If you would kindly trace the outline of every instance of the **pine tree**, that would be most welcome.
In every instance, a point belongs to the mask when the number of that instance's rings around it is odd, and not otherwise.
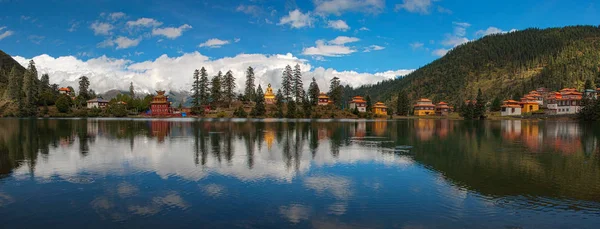
[[[402,91],[400,93],[399,91],[397,102],[397,114],[401,116],[407,116],[409,113],[410,107],[410,103],[407,96],[406,92]]]
[[[235,92],[236,85],[235,83],[235,79],[231,70],[230,70],[225,74],[223,82],[223,94],[228,105],[229,106],[231,106],[232,101],[234,100],[236,95]]]
[[[23,109],[22,116],[35,116],[37,113],[37,107],[39,84],[37,76],[37,72],[34,61],[31,60],[27,69],[24,76],[23,86],[23,90],[25,95],[23,102]]]
[[[473,117],[475,119],[483,119],[485,118],[486,110],[486,104],[487,102],[484,97],[482,93],[481,89],[478,90],[478,95],[477,95],[475,107]]]
[[[209,84],[208,75],[206,70],[203,66],[200,71],[199,88],[199,101],[201,105],[205,105],[208,104],[210,96],[209,91],[210,91],[209,86]]]
[[[316,106],[318,102],[318,97],[320,93],[319,87],[314,77],[312,78],[312,82],[310,83],[308,92],[310,99],[311,104],[314,106]]]
[[[284,70],[282,76],[282,91],[284,98],[288,101],[289,101],[292,95],[293,91],[293,84],[292,86],[293,81],[292,70],[290,66],[288,65],[287,65]]]
[[[297,109],[296,102],[293,100],[288,100],[287,107],[287,112],[286,117],[289,118],[295,118],[296,116]]]
[[[79,78],[79,95],[86,101],[90,99],[89,92],[88,88],[89,90],[90,83],[88,77],[84,76],[83,76]]]
[[[260,84],[258,87],[256,93],[256,98],[255,100],[256,104],[254,108],[253,107],[254,112],[253,116],[255,116],[256,117],[265,115],[266,112],[264,94]]]
[[[9,81],[7,90],[8,92],[8,96],[7,97],[12,100],[18,100],[21,95],[22,88],[23,75],[19,74],[19,73],[15,64],[11,70],[9,76]]]
[[[210,96],[211,94],[212,101],[215,106],[221,101],[222,85],[221,86],[222,73],[220,70],[217,75],[212,78],[211,83],[211,91]]]
[[[340,81],[338,77],[334,77],[330,82],[330,86],[329,95],[330,98],[336,106],[341,107],[343,92],[343,86],[341,86]]]
[[[278,89],[276,95],[275,100],[276,98],[276,103],[275,103],[277,110],[276,117],[279,118],[283,118],[284,114],[283,111],[284,101],[284,97],[280,89]]]
[[[129,92],[130,94],[130,96],[133,100],[135,97],[134,87],[132,82],[130,82]]]
[[[296,64],[293,71],[293,88],[295,99],[298,102],[302,101],[302,100],[304,97],[304,91],[303,86],[301,69],[299,64]]]
[[[255,81],[254,69],[252,67],[248,67],[247,71],[246,72],[246,82],[244,96],[245,94],[246,99],[252,101],[256,100]]]
[[[195,110],[199,109],[201,103],[200,88],[200,73],[198,69],[196,69],[193,74],[193,78],[192,89],[191,88],[192,94],[192,106]]]
[[[365,99],[366,101],[366,110],[369,112],[373,111],[372,110],[372,101],[370,95],[367,95]]]
[[[499,97],[494,97],[496,98],[492,101],[490,110],[493,111],[500,111],[501,109],[502,103]]]
[[[311,118],[312,112],[312,106],[309,98],[307,94],[305,92],[304,95],[305,93],[303,100],[302,98],[303,104],[303,108],[302,108],[304,113],[304,117],[307,118]]]
[[[584,90],[587,89],[595,89],[595,88],[591,80],[589,79],[588,78],[585,82]]]

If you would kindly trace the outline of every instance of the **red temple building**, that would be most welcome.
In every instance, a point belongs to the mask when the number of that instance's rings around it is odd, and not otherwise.
[[[151,103],[151,112],[152,116],[165,116],[169,115],[173,112],[172,111],[170,107],[170,102],[168,101],[168,97],[164,95],[166,91],[159,91],[161,90],[157,91],[157,95],[153,97],[153,99]]]

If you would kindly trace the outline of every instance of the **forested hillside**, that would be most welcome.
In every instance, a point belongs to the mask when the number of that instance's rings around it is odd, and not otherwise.
[[[9,74],[13,66],[17,66],[17,70],[21,76],[24,72],[25,70],[26,69],[17,62],[9,55],[0,50],[0,99],[1,99],[8,84],[8,80]]]
[[[479,88],[488,99],[498,97],[502,99],[514,98],[538,87],[545,87],[555,90],[565,87],[574,87],[582,90],[584,82],[588,79],[600,86],[600,27],[588,26],[573,26],[564,28],[530,29],[503,34],[490,35],[477,40],[459,46],[450,51],[443,57],[419,69],[403,78],[381,82],[374,85],[367,85],[348,91],[346,95],[370,95],[378,100],[388,101],[391,105],[400,91],[405,91],[413,101],[421,97],[428,97],[435,101],[444,100],[449,101],[455,104],[459,101],[475,97]]]

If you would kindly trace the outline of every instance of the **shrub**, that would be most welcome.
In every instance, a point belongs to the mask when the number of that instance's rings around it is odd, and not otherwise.
[[[71,102],[72,102],[70,98],[66,96],[61,96],[56,102],[56,106],[59,112],[64,113],[68,113],[70,110]]]

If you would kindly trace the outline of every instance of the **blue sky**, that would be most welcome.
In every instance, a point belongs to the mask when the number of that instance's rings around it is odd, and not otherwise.
[[[84,62],[104,56],[110,59],[121,59],[131,63],[154,61],[164,54],[175,57],[197,52],[213,61],[226,60],[243,53],[269,55],[290,53],[295,58],[311,67],[372,74],[403,69],[415,69],[440,57],[448,50],[459,44],[488,34],[535,27],[541,28],[582,24],[600,25],[600,2],[589,0],[569,1],[565,0],[543,1],[520,0],[488,1],[410,0],[387,1],[383,0],[325,0],[295,1],[288,0],[202,1],[116,1],[108,0],[86,1],[44,1],[0,0],[0,49],[14,56],[32,58],[44,54],[54,57],[72,56]]]

